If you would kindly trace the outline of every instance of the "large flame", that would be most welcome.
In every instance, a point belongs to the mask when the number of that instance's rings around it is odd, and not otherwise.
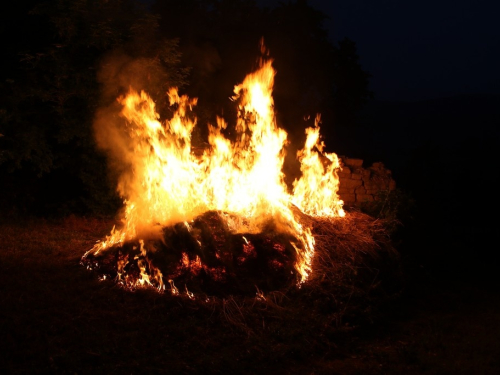
[[[189,228],[189,222],[202,213],[213,210],[226,214],[229,227],[236,233],[259,233],[267,221],[274,220],[277,230],[294,236],[298,243],[292,243],[298,254],[295,268],[300,276],[298,282],[304,282],[311,271],[311,261],[314,254],[314,239],[309,228],[299,219],[307,215],[328,217],[343,216],[342,202],[337,196],[339,163],[336,154],[323,152],[324,145],[320,140],[319,115],[313,128],[306,129],[307,138],[305,147],[298,152],[302,175],[293,185],[293,193],[289,192],[282,173],[288,134],[277,125],[272,95],[275,73],[271,60],[262,60],[259,69],[247,76],[241,84],[235,86],[233,99],[238,106],[238,116],[236,120],[236,141],[231,141],[223,135],[228,123],[218,117],[216,125],[209,125],[209,147],[200,155],[196,156],[191,147],[191,134],[197,122],[192,111],[198,101],[179,94],[174,87],[168,93],[170,104],[176,109],[172,119],[161,122],[153,100],[144,92],[138,92],[133,89],[117,100],[123,106],[120,114],[127,122],[130,169],[120,177],[118,189],[124,200],[123,226],[95,245],[88,253],[96,254],[110,247],[131,240],[141,240],[141,252],[146,256],[141,239],[160,237],[162,227],[182,222]],[[137,284],[151,284],[151,278],[155,278],[155,284],[164,287],[161,273],[150,264],[148,275],[145,266],[141,268],[141,276]]]

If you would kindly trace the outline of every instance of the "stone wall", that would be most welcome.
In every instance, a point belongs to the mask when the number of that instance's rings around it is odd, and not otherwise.
[[[363,159],[356,159],[339,156],[341,169],[338,173],[339,177],[339,196],[344,202],[344,206],[348,207],[356,206],[362,203],[375,201],[379,196],[379,193],[393,190],[396,188],[396,184],[392,177],[391,171],[385,168],[384,164],[380,162],[373,163],[369,168],[363,168]]]

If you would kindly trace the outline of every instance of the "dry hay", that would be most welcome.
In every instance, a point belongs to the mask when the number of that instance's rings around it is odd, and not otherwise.
[[[343,218],[320,219],[302,215],[301,222],[312,229],[315,240],[315,253],[309,278],[303,285],[297,285],[298,275],[294,267],[296,256],[295,249],[289,244],[293,237],[275,232],[272,222],[261,234],[233,234],[218,212],[208,212],[195,219],[189,229],[183,223],[164,228],[163,240],[145,241],[144,245],[148,250],[149,261],[162,272],[165,280],[173,280],[181,298],[195,298],[190,303],[202,303],[207,310],[218,311],[221,317],[231,325],[250,333],[251,321],[260,321],[263,315],[280,319],[299,305],[326,318],[328,324],[341,325],[347,317],[353,318],[370,316],[371,310],[388,297],[394,296],[401,288],[401,276],[399,258],[386,229],[386,223],[359,212],[350,212]],[[131,242],[108,250],[98,257],[89,257],[82,262],[108,279],[116,279],[118,261],[128,258],[126,273],[133,279],[138,277],[139,271],[137,260],[141,258],[138,242]]]
[[[302,292],[304,297],[312,301],[318,309],[328,312],[332,312],[337,320],[336,324],[341,324],[346,315],[368,316],[372,310],[383,301],[398,295],[402,288],[403,278],[399,254],[392,244],[387,228],[388,223],[359,212],[350,212],[344,218],[322,219],[314,219],[312,223],[314,236],[316,240],[315,251],[312,267],[313,271]]]
[[[241,295],[254,296],[257,289],[267,292],[284,288],[297,282],[298,276],[294,266],[297,252],[290,242],[297,242],[293,236],[277,232],[273,222],[269,221],[261,233],[232,233],[222,213],[211,211],[198,216],[191,224],[180,223],[163,228],[163,238],[158,240],[145,240],[143,246],[137,241],[132,241],[110,248],[96,256],[89,255],[81,260],[84,265],[98,272],[102,278],[115,279],[119,273],[123,274],[121,281],[128,288],[140,277],[140,263],[150,272],[156,268],[161,272],[167,289],[178,289],[181,294],[185,292],[215,296]],[[141,245],[146,249],[147,258],[141,253]]]

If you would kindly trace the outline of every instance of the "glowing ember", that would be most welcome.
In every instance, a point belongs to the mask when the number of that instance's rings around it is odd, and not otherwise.
[[[176,277],[186,270],[196,275],[203,271],[215,278],[226,277],[226,268],[210,265],[202,250],[207,242],[202,223],[209,222],[210,216],[195,221],[207,212],[217,212],[218,225],[227,228],[218,235],[216,229],[210,240],[217,249],[224,244],[230,234],[239,236],[241,244],[236,263],[240,265],[258,258],[257,239],[248,237],[268,230],[271,222],[273,232],[286,235],[277,240],[268,236],[269,248],[277,254],[285,254],[287,249],[292,249],[297,283],[303,283],[311,271],[310,265],[314,252],[314,240],[309,227],[300,219],[309,216],[335,217],[345,215],[337,195],[339,162],[335,154],[323,153],[324,144],[320,141],[319,115],[314,127],[306,130],[307,138],[305,147],[297,153],[301,166],[302,177],[293,183],[293,193],[289,192],[284,180],[283,167],[287,133],[276,124],[272,94],[275,72],[271,60],[261,60],[259,69],[246,77],[240,85],[235,86],[233,99],[238,107],[238,115],[235,128],[237,136],[233,143],[223,135],[228,124],[221,118],[217,118],[217,125],[209,125],[209,146],[201,156],[196,156],[191,150],[191,135],[197,121],[192,111],[198,100],[179,95],[174,87],[168,93],[170,103],[176,110],[171,120],[160,122],[153,100],[144,92],[137,92],[132,89],[117,100],[122,107],[120,115],[126,121],[125,134],[119,138],[125,144],[108,148],[115,151],[114,157],[123,159],[129,167],[121,174],[118,190],[125,204],[121,228],[112,230],[111,234],[84,255],[83,260],[98,256],[108,248],[125,247],[127,243],[136,243],[130,251],[125,251],[116,259],[117,279],[129,288],[152,285],[161,290],[165,289],[163,274],[150,260],[161,241],[165,242],[165,227],[177,228],[175,233],[186,232],[192,240],[193,253],[181,252],[176,259],[176,269],[168,275],[171,293],[178,294],[184,289],[188,297],[194,295],[186,288],[178,288],[173,284]],[[229,258],[237,255],[220,251],[215,253],[213,262],[227,263]],[[268,263],[270,268],[280,268],[286,260],[278,255]],[[98,265],[87,262],[89,269]]]

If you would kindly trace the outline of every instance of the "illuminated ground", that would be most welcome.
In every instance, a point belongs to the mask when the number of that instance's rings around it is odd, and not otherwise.
[[[82,254],[111,229],[112,223],[108,221],[69,219],[61,223],[37,221],[1,225],[0,232],[0,295],[1,307],[0,368],[4,374],[36,373],[79,374],[163,373],[188,374],[204,373],[359,374],[495,374],[500,370],[500,349],[497,344],[500,336],[500,298],[497,290],[451,282],[447,284],[425,277],[409,285],[401,297],[366,315],[369,319],[325,323],[324,316],[309,306],[298,305],[284,309],[274,308],[256,302],[253,308],[258,312],[241,318],[232,300],[227,298],[225,308],[200,304],[150,291],[127,292],[111,282],[102,282],[78,264]]]

